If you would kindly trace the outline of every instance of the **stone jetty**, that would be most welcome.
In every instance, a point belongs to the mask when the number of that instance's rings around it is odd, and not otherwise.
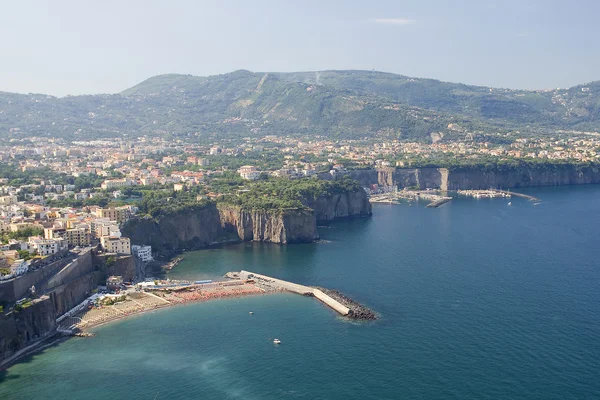
[[[252,281],[258,286],[267,291],[286,291],[316,298],[341,315],[351,318],[369,320],[376,319],[376,315],[370,310],[338,292],[333,290],[317,287],[310,287],[247,271],[243,271],[237,272],[229,272],[224,276],[231,279],[239,279],[245,281]]]

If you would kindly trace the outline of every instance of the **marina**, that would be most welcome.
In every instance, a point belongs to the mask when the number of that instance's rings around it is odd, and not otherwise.
[[[372,194],[369,199],[371,203],[394,204],[401,204],[401,201],[408,202],[411,206],[413,202],[428,201],[429,203],[426,207],[433,208],[438,207],[452,200],[452,197],[443,195],[441,191],[428,189],[429,190],[412,190],[404,189],[400,191],[396,190],[387,191],[383,193]]]

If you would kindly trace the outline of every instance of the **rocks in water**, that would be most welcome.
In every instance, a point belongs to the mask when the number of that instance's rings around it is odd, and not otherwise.
[[[361,320],[374,320],[378,319],[377,314],[368,308],[355,301],[342,293],[336,290],[319,287],[315,287],[350,309],[348,316],[350,318]]]

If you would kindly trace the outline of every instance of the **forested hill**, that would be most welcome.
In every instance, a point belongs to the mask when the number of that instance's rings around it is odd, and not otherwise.
[[[474,117],[491,123],[509,127],[531,126],[557,129],[600,130],[600,80],[566,89],[532,90],[517,90],[485,87],[445,82],[432,79],[411,78],[406,76],[374,71],[332,71],[285,73],[277,74],[280,78],[290,82],[303,82],[307,84],[320,84],[335,88],[342,88],[366,95],[374,95],[405,104],[437,111]]]
[[[506,130],[573,129],[600,130],[600,99],[600,88],[597,83],[558,92],[508,91],[403,77],[399,75],[361,71],[326,71],[318,73],[257,73],[241,70],[226,74],[207,77],[171,74],[153,77],[119,94],[57,97],[37,94],[24,95],[0,92],[0,137],[16,137],[28,135],[64,137],[68,139],[86,139],[100,137],[154,135],[166,137],[194,136],[200,138],[259,136],[270,134],[311,134],[337,138],[390,137],[411,140],[450,140],[460,138],[468,131],[495,133]]]

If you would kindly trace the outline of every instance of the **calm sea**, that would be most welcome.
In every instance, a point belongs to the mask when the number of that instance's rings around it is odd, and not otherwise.
[[[538,206],[521,199],[495,199],[491,200],[457,199],[436,210],[416,206],[375,206],[373,218],[339,221],[319,230],[326,243],[284,246],[246,243],[192,253],[170,274],[174,278],[210,278],[222,276],[226,271],[246,269],[306,284],[337,288],[378,312],[382,318],[374,323],[351,323],[339,317],[314,299],[288,294],[216,301],[156,311],[96,328],[96,338],[76,338],[49,348],[0,373],[0,399],[489,399],[600,399],[600,186],[534,189],[525,191],[543,199]],[[283,341],[278,347],[271,342],[276,337]]]

